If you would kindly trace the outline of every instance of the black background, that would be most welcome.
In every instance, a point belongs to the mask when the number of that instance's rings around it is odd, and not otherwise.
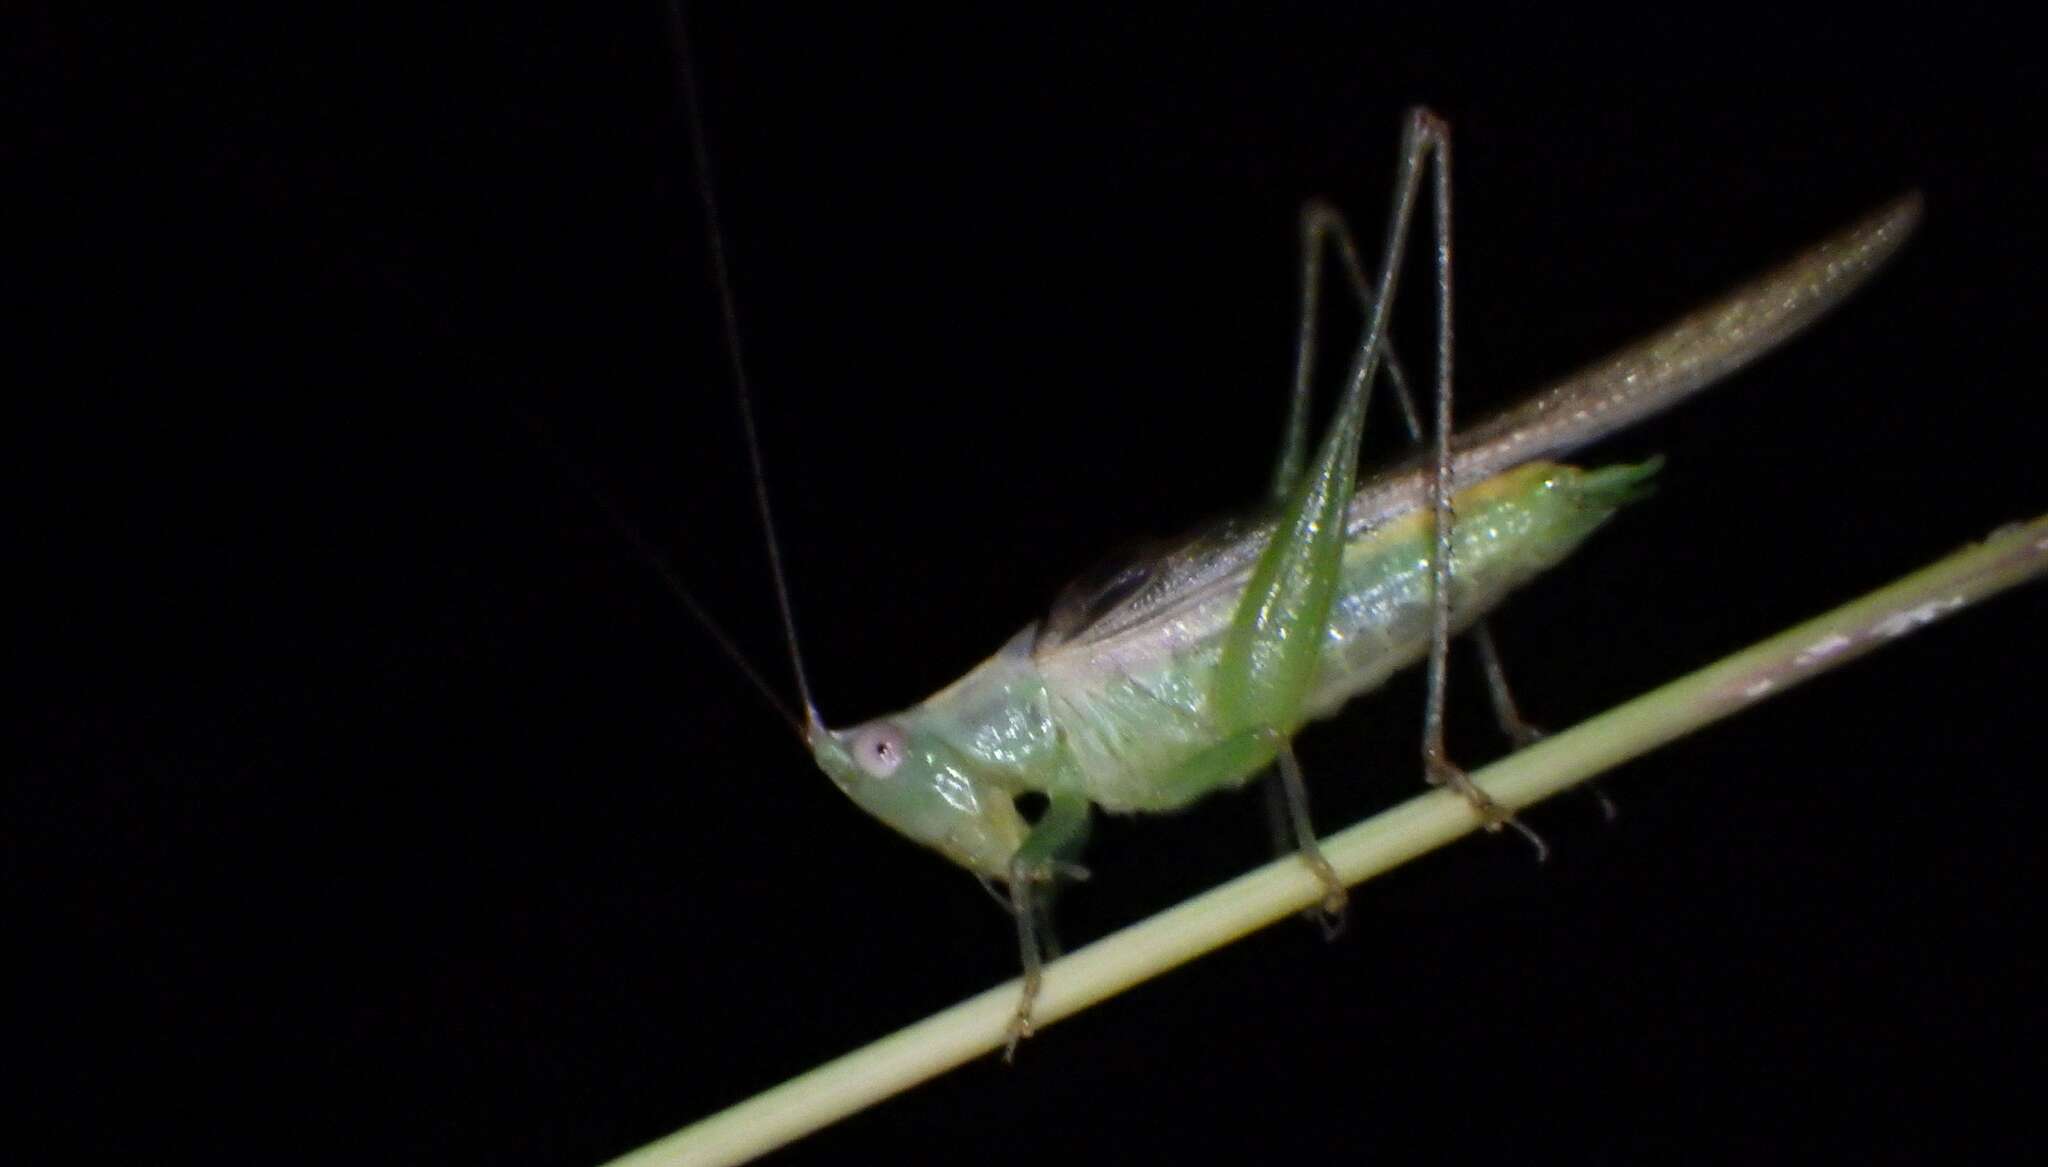
[[[514,418],[534,414],[784,683],[660,4],[178,17],[144,28],[106,16],[30,25],[17,40],[7,316],[26,483],[15,491],[19,719],[4,785],[17,1106],[75,1158],[586,1163],[616,1154],[1011,975],[1009,927],[973,882],[858,815]],[[1326,193],[1378,236],[1403,108],[1426,101],[1454,125],[1461,411],[1472,417],[1638,334],[1910,186],[1927,192],[1924,230],[1886,275],[1790,348],[1598,456],[1669,455],[1660,493],[1507,608],[1497,627],[1532,717],[1563,726],[2042,509],[2040,95],[2018,33],[1945,9],[1937,26],[1712,6],[1649,16],[1331,7],[944,16],[708,7],[693,22],[766,455],[820,706],[842,725],[901,705],[957,676],[1119,539],[1172,532],[1258,491],[1275,444],[1289,362],[1297,205]],[[2018,1150],[2040,1052],[2038,917],[2042,589],[2003,598],[1614,775],[1616,825],[1574,796],[1530,815],[1557,853],[1540,869],[1513,839],[1471,840],[1361,891],[1341,942],[1282,926],[1044,1033],[1013,1067],[976,1063],[783,1152],[783,1162],[1257,1160],[1301,1155],[1737,1159]],[[1063,905],[1069,941],[1086,941],[1259,862],[1266,844],[1255,799],[1223,795],[1184,816],[1103,823],[1088,856],[1098,878]],[[1419,686],[1410,678],[1303,740],[1325,824],[1346,822],[1414,790]],[[1470,762],[1498,751],[1467,672],[1456,740]],[[1400,335],[1425,350],[1423,298]]]

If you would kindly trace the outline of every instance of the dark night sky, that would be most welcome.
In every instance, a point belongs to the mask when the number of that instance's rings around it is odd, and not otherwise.
[[[537,416],[778,679],[783,675],[659,3],[308,14],[42,23],[16,39],[6,319],[26,483],[16,490],[16,717],[0,824],[13,950],[15,1101],[71,1158],[591,1164],[1011,975],[1009,927],[972,882],[858,815],[514,419]],[[1504,19],[1479,6],[1391,16],[1336,5],[1126,14],[883,15],[707,6],[694,25],[763,436],[820,705],[841,724],[905,704],[973,664],[1108,547],[1252,498],[1267,474],[1289,369],[1296,206],[1332,196],[1377,237],[1405,105],[1434,105],[1456,134],[1460,407],[1469,418],[1628,339],[1910,186],[1927,192],[1925,227],[1891,271],[1792,348],[1594,456],[1668,455],[1660,492],[1506,609],[1498,629],[1532,717],[1562,726],[2043,509],[2041,94],[2016,32],[1989,25],[1822,24],[1715,6],[1621,26],[1556,10]],[[1540,869],[1513,840],[1471,840],[1361,891],[1342,941],[1283,926],[1052,1030],[1012,1068],[978,1063],[784,1152],[782,1161],[1099,1162],[1397,1156],[1729,1160],[2015,1152],[2033,1139],[2021,1083],[2040,1065],[2039,762],[2044,588],[2000,600],[1611,777],[1616,825],[1573,796],[1530,816],[1557,854]],[[1063,904],[1068,940],[1089,940],[1262,859],[1257,800],[1224,795],[1183,816],[1099,826],[1090,884]],[[1411,679],[1303,741],[1325,824],[1347,822],[1412,790],[1420,686]],[[1497,752],[1467,673],[1455,740],[1473,762]],[[1400,334],[1424,351],[1422,298]]]

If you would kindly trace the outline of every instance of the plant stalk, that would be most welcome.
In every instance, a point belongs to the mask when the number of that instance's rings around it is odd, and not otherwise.
[[[1672,740],[1722,719],[1997,593],[2048,572],[2048,515],[2005,528],[1908,576],[1512,754],[1471,776],[1490,796],[1512,810],[1528,806]],[[1004,1045],[1021,984],[1012,979],[615,1160],[612,1167],[704,1167],[745,1162]],[[1305,866],[1290,855],[1132,925],[1047,966],[1032,1020],[1041,1029],[1205,953],[1320,903],[1324,891]],[[1442,790],[1422,794],[1321,841],[1323,853],[1346,885],[1356,884],[1465,835],[1484,824],[1464,798]]]

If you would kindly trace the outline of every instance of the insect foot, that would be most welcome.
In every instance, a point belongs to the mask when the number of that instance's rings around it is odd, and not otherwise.
[[[1009,1026],[1003,1054],[1004,1064],[1014,1064],[1016,1051],[1020,1043],[1035,1033],[1030,1017],[1030,1010],[1037,991],[1037,977],[1027,975],[1023,998]]]
[[[1324,894],[1314,913],[1326,941],[1335,941],[1345,930],[1348,901],[1348,890],[1320,850],[1302,850],[1301,856],[1311,873],[1322,886]]]
[[[1481,817],[1487,830],[1496,833],[1504,826],[1512,828],[1532,845],[1538,864],[1547,862],[1550,848],[1538,834],[1474,783],[1466,772],[1451,762],[1440,751],[1424,750],[1425,776],[1431,785],[1448,788],[1463,797]]]
[[[1090,877],[1087,869],[1075,863],[1052,859],[1031,859],[1020,856],[1012,860],[1009,874],[1010,910],[1016,921],[1023,973],[1019,1002],[1010,1022],[1003,1055],[1005,1064],[1013,1063],[1018,1045],[1035,1033],[1032,1014],[1043,983],[1043,964],[1060,953],[1050,925],[1050,895],[1059,880],[1085,881]]]

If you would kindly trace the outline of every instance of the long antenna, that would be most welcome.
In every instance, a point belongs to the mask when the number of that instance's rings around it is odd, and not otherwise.
[[[775,690],[706,607],[684,583],[672,564],[624,513],[575,458],[564,449],[535,413],[514,405],[507,410],[564,475],[580,489],[600,511],[614,531],[651,566],[659,578],[722,651],[802,739],[811,732],[811,727],[795,714],[782,694]],[[402,295],[434,331],[455,344],[458,352],[472,364],[479,362],[476,350],[466,345],[461,331],[451,324],[444,310],[426,299],[409,283],[380,264],[367,265],[383,287]]]
[[[740,341],[736,310],[697,82],[681,0],[670,0],[671,30],[690,136],[698,190],[705,217],[709,248],[718,289],[724,334],[752,471],[755,496],[791,662],[809,736],[825,729],[813,700],[801,657],[795,619],[768,493],[764,463]]]
[[[511,412],[560,469],[597,507],[614,531],[649,564],[666,587],[679,600],[721,650],[801,738],[808,734],[810,728],[792,711],[784,697],[775,690],[706,607],[684,583],[670,561],[618,507],[579,464],[562,449],[536,415],[515,407]]]

